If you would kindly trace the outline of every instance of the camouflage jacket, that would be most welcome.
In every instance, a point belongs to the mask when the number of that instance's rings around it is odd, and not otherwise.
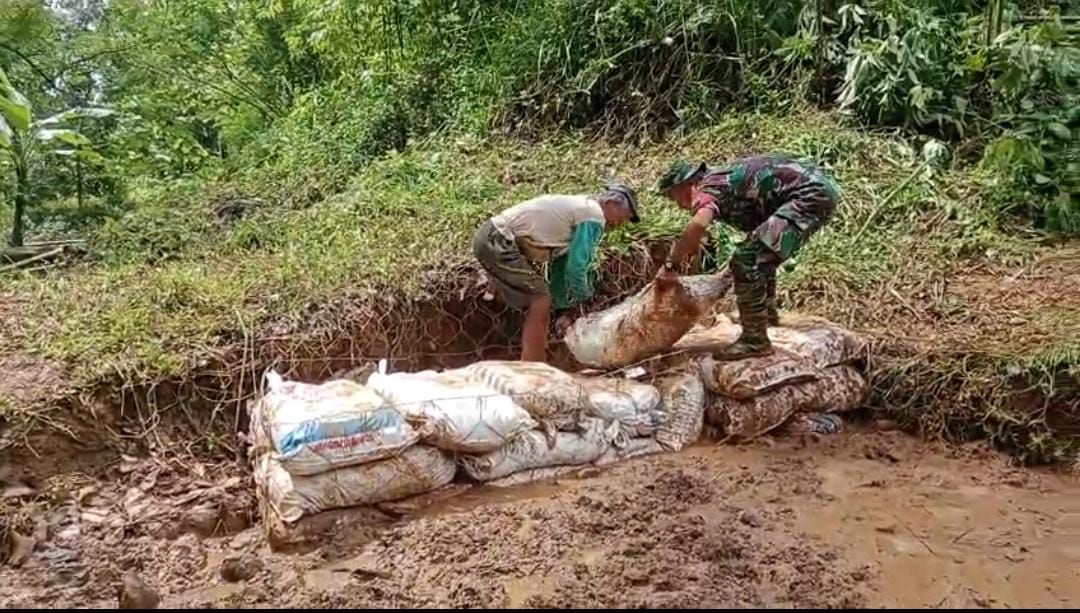
[[[814,164],[797,160],[779,153],[745,158],[727,166],[710,169],[699,183],[693,209],[710,208],[715,219],[750,233],[772,215],[783,217],[802,229],[829,216],[839,197],[839,189],[835,181]]]

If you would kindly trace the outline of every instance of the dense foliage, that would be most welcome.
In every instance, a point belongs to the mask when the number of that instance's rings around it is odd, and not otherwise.
[[[756,2],[659,0],[0,0],[0,201],[0,232],[13,237],[18,216],[31,240],[86,236],[91,256],[61,272],[5,274],[0,289],[0,354],[28,354],[62,362],[72,383],[86,389],[110,380],[146,384],[195,376],[213,356],[248,355],[246,341],[260,330],[290,331],[296,342],[348,333],[354,306],[377,295],[409,300],[431,295],[434,275],[467,261],[469,234],[491,212],[540,191],[586,189],[611,172],[646,188],[677,154],[720,162],[759,150],[780,149],[817,158],[837,174],[846,192],[834,221],[782,273],[792,303],[887,339],[875,372],[880,400],[910,425],[960,438],[984,434],[1035,459],[1062,458],[1077,442],[1059,438],[1080,416],[1027,412],[1010,405],[1007,372],[1034,373],[1028,380],[1060,391],[1059,373],[1076,371],[1080,332],[1070,292],[1051,287],[1027,309],[945,290],[946,280],[973,270],[1008,270],[1042,261],[1040,237],[1080,233],[1078,8],[1075,1],[763,0]],[[607,235],[604,255],[677,232],[686,216],[642,188],[645,223]],[[916,357],[897,335],[917,339]],[[719,252],[731,241],[715,227]]]
[[[154,204],[179,186],[216,182],[224,191],[293,206],[309,205],[335,192],[375,157],[434,134],[497,131],[532,137],[568,129],[583,129],[638,141],[715,123],[726,111],[751,107],[785,111],[809,102],[839,107],[867,125],[893,126],[953,143],[958,159],[983,161],[999,185],[1000,208],[1028,216],[1051,229],[1080,232],[1077,81],[1080,65],[1075,2],[988,2],[911,0],[703,2],[656,0],[374,0],[369,2],[176,0],[93,2],[2,0],[0,4],[0,66],[43,116],[76,106],[106,105],[119,113],[100,125],[80,125],[104,164],[86,168],[79,159],[53,160],[36,171],[28,197],[30,221],[36,234],[77,230],[84,224]],[[14,167],[2,161],[7,208],[14,204]],[[153,226],[158,216],[151,209],[135,215]]]

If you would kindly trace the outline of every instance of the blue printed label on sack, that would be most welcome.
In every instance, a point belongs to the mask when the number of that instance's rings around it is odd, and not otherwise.
[[[294,429],[281,436],[277,442],[278,451],[283,456],[288,457],[297,453],[305,446],[314,451],[326,451],[351,448],[373,441],[383,441],[387,438],[401,438],[403,431],[407,426],[401,413],[394,409],[384,408],[373,411],[357,413],[355,417],[346,420],[324,421],[315,419],[303,422]]]

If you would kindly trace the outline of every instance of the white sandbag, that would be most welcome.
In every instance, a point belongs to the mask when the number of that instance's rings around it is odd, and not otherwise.
[[[252,432],[261,432],[283,468],[296,475],[310,475],[342,467],[374,461],[393,455],[417,442],[420,436],[407,422],[404,415],[387,405],[379,395],[362,385],[346,380],[337,380],[317,385],[283,380],[275,371],[266,373],[267,391],[252,407]]]
[[[484,485],[498,488],[513,487],[535,482],[577,477],[589,470],[597,470],[587,465],[582,466],[560,466],[546,467],[524,470],[501,478],[486,482]]]
[[[452,480],[456,471],[456,465],[452,458],[437,449],[422,445],[414,445],[395,457],[306,476],[292,475],[269,454],[264,454],[256,460],[254,474],[260,497],[279,520],[288,523],[294,522],[304,516],[335,508],[374,504],[408,497],[442,487]]]
[[[482,453],[499,448],[518,434],[538,427],[537,422],[510,398],[485,385],[470,382],[451,373],[438,373],[428,371],[420,373],[371,374],[366,384],[402,413],[419,428],[423,442],[445,450],[469,453]]]
[[[582,432],[559,432],[554,435],[554,445],[550,447],[544,433],[535,430],[523,433],[498,450],[486,454],[461,456],[459,460],[466,473],[478,481],[487,482],[526,470],[545,467],[589,464],[599,458],[612,443],[619,440],[621,433],[618,424],[607,425],[599,419],[585,418],[581,421]]]
[[[660,409],[661,398],[659,390],[654,386],[623,378],[613,377],[578,377],[589,397],[591,415],[609,422],[615,421],[621,424],[632,437],[652,436],[658,427],[667,421],[668,416],[666,412]]]
[[[648,285],[641,292],[606,310],[590,314],[575,321],[565,336],[565,342],[576,359],[583,364],[595,367],[608,368],[624,366],[670,349],[694,324],[707,309],[731,287],[731,276],[722,273],[714,275],[685,276],[669,286]]]
[[[726,439],[735,442],[747,441],[766,433],[786,422],[793,415],[804,412],[843,412],[857,408],[865,400],[869,387],[862,375],[852,367],[838,366],[822,370],[818,380],[803,383],[783,386],[751,399],[743,400],[720,396],[714,398],[707,410],[707,418],[710,424],[723,429]]]
[[[593,462],[597,466],[605,466],[625,461],[634,458],[664,452],[666,448],[653,437],[630,438],[622,448],[612,446]]]
[[[657,384],[661,391],[663,404],[669,416],[668,421],[659,428],[655,438],[668,451],[677,451],[694,442],[700,437],[703,426],[705,405],[705,389],[697,365],[691,365],[686,372],[663,379]]]
[[[586,391],[575,377],[545,363],[510,361],[482,361],[450,372],[467,380],[485,385],[510,397],[540,423],[550,438],[556,430],[575,430],[582,416],[588,412],[589,400]]]

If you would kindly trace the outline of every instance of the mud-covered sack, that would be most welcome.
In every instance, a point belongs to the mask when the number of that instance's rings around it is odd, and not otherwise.
[[[812,359],[818,368],[824,368],[856,362],[866,357],[868,344],[865,338],[853,331],[846,329],[821,318],[793,313],[785,313],[781,319],[782,326],[769,329],[769,335],[775,347],[792,354]]]
[[[710,356],[703,357],[700,362],[703,381],[709,390],[717,394],[738,399],[750,399],[776,388],[787,385],[812,381],[820,377],[820,370],[812,359],[790,353],[775,347],[774,353],[770,355],[730,361],[715,360]]]
[[[781,325],[769,327],[768,334],[775,349],[779,352],[812,361],[818,369],[855,362],[865,357],[867,349],[867,340],[857,333],[822,318],[797,313],[785,312],[781,314]],[[714,325],[707,327],[695,327],[676,343],[675,349],[689,351],[711,351],[735,342],[741,331],[741,326],[726,316],[720,316]]]
[[[407,422],[404,415],[386,404],[382,397],[365,386],[346,380],[337,380],[317,385],[284,380],[274,370],[266,373],[266,392],[252,407],[252,432],[261,432],[283,468],[296,475],[312,475],[337,468],[375,461],[395,454],[417,442],[420,436]]]
[[[843,431],[843,420],[839,415],[832,413],[796,413],[783,423],[778,431],[785,435],[804,435],[809,434],[828,435],[837,434]]]
[[[372,373],[366,384],[407,417],[418,429],[424,443],[446,450],[470,453],[481,453],[497,449],[520,433],[538,427],[537,422],[508,396],[482,384],[471,382],[453,374],[427,371],[419,373]]]
[[[741,400],[720,396],[715,397],[706,411],[708,423],[724,430],[725,439],[737,442],[746,441],[766,433],[786,422],[794,414],[806,412],[844,412],[858,407],[864,400],[869,388],[864,378],[853,367],[839,366],[823,370],[820,377],[814,381],[784,386],[748,400]]]
[[[629,439],[622,447],[612,446],[593,462],[594,466],[606,466],[622,462],[634,458],[659,453],[666,451],[665,447],[653,437],[638,437]]]
[[[696,325],[673,346],[673,350],[689,352],[710,352],[733,344],[738,338],[741,332],[741,327],[725,315],[721,315],[716,318],[716,323],[710,326]]]
[[[549,446],[545,433],[535,430],[521,434],[496,451],[480,455],[464,455],[459,457],[459,462],[467,474],[478,481],[487,482],[526,470],[557,466],[574,466],[592,463],[598,458],[613,444],[625,444],[625,437],[617,424],[606,424],[601,420],[593,418],[583,418],[580,432],[559,432],[554,435],[554,444]]]
[[[623,378],[613,377],[579,377],[578,379],[586,390],[590,401],[589,410],[592,416],[608,421],[620,423],[632,437],[652,436],[659,426],[666,422],[668,418],[667,412],[661,408],[661,398],[659,390],[654,386]]]
[[[663,408],[668,414],[668,421],[659,427],[655,437],[658,443],[669,451],[677,451],[694,442],[700,437],[703,428],[706,393],[696,364],[691,364],[684,373],[661,379],[657,384],[661,392]]]
[[[482,384],[508,396],[540,423],[542,428],[551,436],[557,430],[575,430],[582,416],[590,412],[588,394],[576,377],[545,363],[514,361],[483,361],[449,372],[466,380]]]
[[[304,516],[335,508],[374,504],[405,498],[442,487],[452,480],[456,471],[456,465],[452,457],[437,449],[423,445],[413,445],[397,456],[374,462],[332,470],[315,475],[292,475],[271,454],[263,454],[256,459],[254,473],[258,494],[270,511],[280,520],[287,523],[295,522]]]
[[[565,342],[576,359],[583,364],[600,368],[610,368],[624,366],[668,350],[687,332],[707,309],[731,287],[730,275],[717,274],[679,277],[678,282],[667,285],[650,284],[637,294],[610,308],[578,319],[565,334]]]

